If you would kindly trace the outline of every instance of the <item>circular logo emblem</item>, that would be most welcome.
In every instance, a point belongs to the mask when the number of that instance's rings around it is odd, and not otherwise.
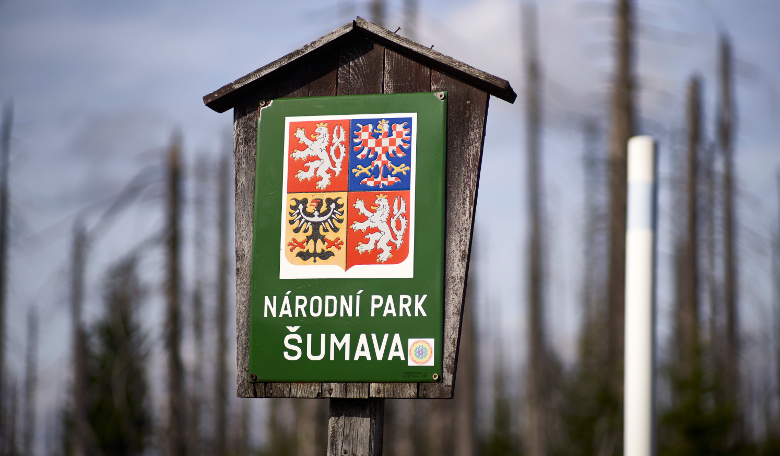
[[[423,340],[418,340],[411,345],[409,352],[409,356],[412,361],[417,364],[424,364],[428,362],[433,355],[433,351],[431,345],[427,342]]]

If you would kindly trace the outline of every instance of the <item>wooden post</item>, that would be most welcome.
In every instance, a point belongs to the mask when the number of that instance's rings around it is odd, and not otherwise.
[[[384,399],[373,398],[371,399],[330,399],[328,426],[328,456],[350,456],[354,455],[377,456],[382,455],[382,446],[384,415]]]

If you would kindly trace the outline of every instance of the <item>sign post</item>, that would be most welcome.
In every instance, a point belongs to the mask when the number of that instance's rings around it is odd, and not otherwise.
[[[626,256],[625,320],[624,455],[629,456],[655,456],[654,414],[655,386],[654,376],[655,368],[655,241],[657,195],[656,180],[656,144],[650,136],[637,136],[628,140],[628,153],[627,172],[628,176]]]
[[[511,102],[517,97],[507,81],[482,72],[360,18],[204,97],[205,105],[218,112],[234,109],[234,151],[236,180],[237,342],[237,396],[242,397],[330,398],[328,454],[381,454],[384,398],[441,399],[452,398],[486,116],[490,94]]]

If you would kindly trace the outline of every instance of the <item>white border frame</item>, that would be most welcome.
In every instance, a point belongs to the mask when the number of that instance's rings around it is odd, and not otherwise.
[[[374,113],[370,114],[355,114],[312,116],[299,116],[285,117],[283,163],[282,202],[280,242],[280,266],[279,279],[355,278],[413,278],[414,272],[415,211],[416,165],[416,159],[417,113]],[[285,253],[285,238],[287,218],[287,196],[288,158],[290,123],[295,122],[321,120],[364,119],[383,118],[401,117],[411,117],[412,121],[411,150],[411,165],[412,169],[410,181],[409,224],[409,254],[403,262],[396,264],[357,265],[345,270],[335,265],[292,265],[287,259]],[[346,137],[348,152],[350,156],[353,151],[349,140],[351,132]],[[391,187],[385,191],[393,191]],[[350,171],[347,166],[346,172]]]

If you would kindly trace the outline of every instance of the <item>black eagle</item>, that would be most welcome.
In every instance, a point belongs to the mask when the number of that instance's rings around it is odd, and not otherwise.
[[[305,233],[311,230],[303,242],[295,240],[288,245],[292,247],[291,251],[297,247],[302,249],[295,255],[306,262],[313,257],[314,264],[319,259],[324,261],[336,255],[335,253],[326,249],[333,247],[340,249],[343,244],[338,237],[334,240],[327,239],[323,233],[338,232],[339,228],[336,224],[341,224],[344,220],[343,204],[340,197],[335,198],[314,198],[310,204],[308,198],[297,199],[293,198],[289,214],[291,218],[288,223],[292,226],[298,224],[292,231],[297,234],[301,232]],[[312,251],[306,250],[305,246],[312,241]]]

